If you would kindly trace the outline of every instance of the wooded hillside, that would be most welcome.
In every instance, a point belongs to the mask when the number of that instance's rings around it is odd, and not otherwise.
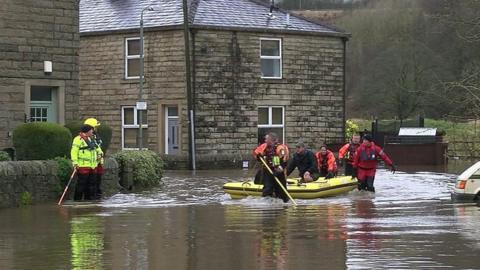
[[[480,118],[480,1],[470,0],[451,1],[447,0],[379,0],[350,1],[328,0],[284,0],[279,6],[296,10],[295,12],[314,19],[325,21],[349,32],[352,36],[348,43],[347,68],[347,117],[371,117],[404,119],[419,114],[432,118]],[[298,11],[301,2],[303,10]]]

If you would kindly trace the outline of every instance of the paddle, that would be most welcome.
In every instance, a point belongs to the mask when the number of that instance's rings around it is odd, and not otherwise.
[[[282,185],[281,181],[275,176],[273,172],[267,164],[263,158],[264,157],[259,156],[260,159],[264,165],[270,173],[274,177],[277,182],[277,183],[282,189],[289,198],[293,203],[295,205],[297,205],[296,201],[294,200],[288,192],[286,188]]]
[[[74,168],[74,169],[67,184],[61,197],[58,203],[58,205],[62,205],[61,204],[66,193],[73,178],[76,172],[76,168]]]

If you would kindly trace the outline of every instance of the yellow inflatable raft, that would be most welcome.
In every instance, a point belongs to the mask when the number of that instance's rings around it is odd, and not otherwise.
[[[350,177],[352,176],[341,176],[325,180],[324,178],[320,178],[316,181],[312,182],[299,184],[299,178],[287,179],[287,189],[293,199],[313,199],[338,195],[344,193],[351,191],[357,187],[357,180]],[[252,181],[246,181],[244,182],[232,182],[224,184],[223,188],[225,192],[229,194],[232,199],[240,199],[249,196],[261,196],[263,185],[256,184]]]

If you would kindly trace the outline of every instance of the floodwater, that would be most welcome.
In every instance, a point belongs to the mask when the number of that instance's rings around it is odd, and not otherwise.
[[[54,203],[13,209],[0,209],[0,269],[223,269],[450,269],[480,269],[480,207],[474,203],[456,204],[450,201],[450,189],[454,184],[455,174],[420,171],[392,173],[379,169],[375,183],[377,194],[355,191],[333,198],[310,200],[297,200],[298,206],[282,203],[274,199],[254,198],[231,200],[222,190],[222,183],[252,177],[253,171],[227,171],[167,172],[164,186],[152,191],[135,194],[118,194],[95,205],[82,205],[57,207]]]

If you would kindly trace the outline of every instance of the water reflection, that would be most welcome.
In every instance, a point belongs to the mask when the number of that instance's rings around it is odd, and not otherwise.
[[[349,227],[347,246],[347,256],[349,259],[348,265],[353,268],[375,268],[375,266],[370,263],[373,261],[377,251],[381,248],[381,240],[376,233],[379,229],[378,225],[376,224],[378,215],[374,202],[370,198],[358,199],[352,201],[352,209],[348,223],[350,224]]]
[[[206,269],[210,270],[265,269],[430,269],[478,269],[480,208],[473,204],[453,204],[448,197],[456,175],[426,172],[392,174],[380,168],[376,180],[377,194],[355,191],[341,196],[314,200],[298,200],[298,206],[286,205],[279,201],[266,198],[249,198],[233,201],[220,189],[223,183],[242,178],[246,172],[204,171],[195,174],[168,172],[163,187],[152,191],[134,194],[119,194],[96,205],[56,207],[52,205],[34,206],[26,208],[0,210],[0,269]]]
[[[320,263],[325,269],[344,269],[346,262],[345,252],[346,248],[347,228],[345,222],[347,214],[347,207],[338,204],[312,205],[300,205],[296,207],[287,207],[275,204],[269,205],[256,202],[251,205],[225,205],[225,225],[228,232],[237,243],[237,250],[244,250],[238,253],[239,257],[254,256],[255,260],[250,269],[317,269]],[[254,241],[254,254],[248,254],[248,243]],[[251,262],[247,259],[243,264]]]
[[[480,203],[474,204],[473,202],[468,204],[458,204],[454,207],[456,220],[459,225],[459,230],[461,237],[467,240],[472,239],[477,241],[473,243],[471,247],[480,251]]]
[[[105,268],[103,267],[104,235],[104,226],[100,217],[92,216],[80,216],[76,217],[73,217],[71,221],[71,228],[70,239],[72,254],[71,260],[72,268],[76,270],[85,269],[96,269],[100,270]]]
[[[378,216],[374,202],[369,199],[359,199],[352,202],[353,213],[352,214],[355,218],[349,220],[352,225],[349,233],[349,237],[351,241],[355,241],[356,243],[349,243],[355,246],[358,250],[363,251],[367,251],[364,257],[368,260],[368,254],[373,253],[377,250],[381,248],[381,241],[375,233],[380,229],[376,224]]]
[[[286,212],[280,209],[273,209],[264,214],[261,219],[260,231],[255,240],[255,246],[257,247],[258,251],[256,255],[257,262],[259,265],[259,269],[287,269],[288,257],[288,239],[286,238],[288,222]]]

